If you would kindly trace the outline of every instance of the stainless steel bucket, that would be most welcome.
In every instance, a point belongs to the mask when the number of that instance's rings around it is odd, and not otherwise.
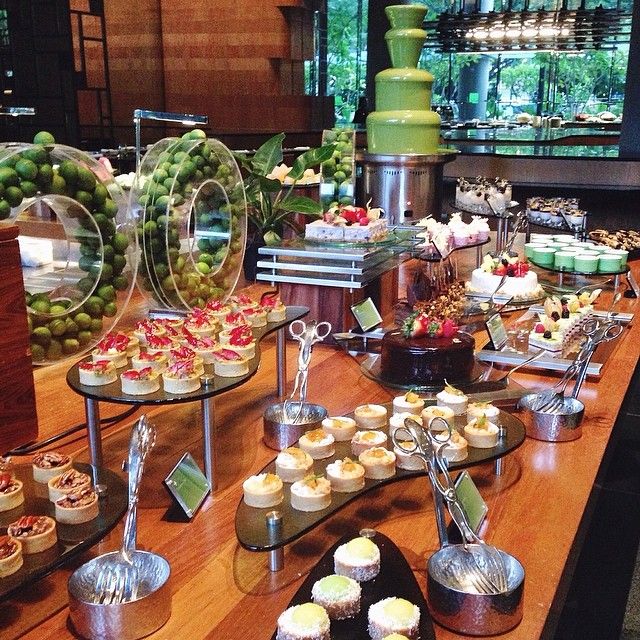
[[[481,594],[463,590],[459,584],[454,582],[445,569],[452,558],[459,550],[459,545],[450,545],[442,548],[431,556],[427,564],[427,598],[432,617],[440,624],[458,633],[475,636],[490,636],[503,633],[515,627],[520,623],[523,613],[524,569],[517,559],[503,551],[499,551],[504,561],[507,572],[508,591],[496,594]]]
[[[527,394],[520,399],[519,406],[523,411],[523,419],[527,436],[539,440],[551,442],[569,441],[579,439],[582,434],[582,421],[584,414],[584,404],[575,398],[565,397],[563,405],[559,411],[552,413],[531,410],[532,405],[538,394]]]
[[[284,403],[278,403],[268,407],[263,416],[264,429],[263,438],[265,444],[270,448],[280,451],[292,445],[307,431],[320,427],[323,419],[327,417],[327,410],[318,404],[303,403],[301,415],[295,423],[284,413]],[[299,402],[288,402],[289,416],[295,416],[300,406]]]
[[[104,554],[86,563],[74,571],[68,582],[70,616],[75,629],[81,636],[90,640],[136,640],[149,635],[164,625],[171,615],[171,592],[169,583],[170,571],[169,563],[161,556],[146,551],[134,550],[132,554],[132,560],[138,571],[140,583],[136,599],[128,602],[109,604],[94,603],[95,589],[98,575],[121,551]]]

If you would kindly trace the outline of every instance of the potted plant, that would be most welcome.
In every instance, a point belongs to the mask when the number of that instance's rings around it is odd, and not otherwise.
[[[296,183],[303,175],[306,169],[312,168],[329,159],[335,150],[335,143],[307,150],[296,158],[288,175],[293,180],[285,185],[280,180],[267,177],[282,162],[283,156],[282,148],[285,134],[281,132],[268,140],[251,156],[236,154],[237,159],[245,174],[244,184],[246,193],[249,227],[247,249],[245,253],[245,274],[248,279],[255,279],[255,263],[257,259],[257,251],[260,246],[277,244],[281,241],[284,228],[289,227],[299,234],[302,230],[294,218],[295,214],[319,218],[323,212],[322,205],[313,199],[295,194],[294,189]]]

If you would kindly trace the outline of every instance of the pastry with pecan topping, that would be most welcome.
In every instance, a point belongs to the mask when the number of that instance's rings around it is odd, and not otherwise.
[[[6,472],[4,473],[0,473],[0,512],[7,511],[15,508],[24,502],[23,484],[21,481],[14,479],[10,473]]]
[[[90,475],[71,469],[55,477],[48,482],[49,501],[54,502],[68,494],[91,486],[91,480]]]
[[[19,540],[22,545],[22,553],[26,555],[38,553],[43,551],[55,545],[57,541],[56,526],[56,521],[47,516],[32,516],[23,516],[18,520],[8,526],[7,533],[10,538]]]
[[[44,484],[48,483],[50,479],[70,469],[72,465],[72,461],[70,457],[56,452],[43,452],[35,455],[32,460],[33,476],[35,481]]]
[[[99,513],[99,506],[97,494],[90,488],[84,488],[82,490],[70,493],[62,497],[55,502],[55,517],[57,521],[63,524],[69,524],[74,525],[87,522],[97,517]]]
[[[22,547],[20,541],[11,538],[7,536],[0,536],[0,578],[6,577],[13,574],[21,568],[23,564]]]

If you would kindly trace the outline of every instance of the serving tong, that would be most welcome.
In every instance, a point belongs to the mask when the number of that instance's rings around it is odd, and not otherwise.
[[[444,418],[434,417],[426,428],[410,418],[405,419],[404,426],[395,429],[392,435],[393,443],[399,450],[421,459],[425,466],[435,495],[440,494],[445,502],[450,515],[462,534],[463,543],[460,547],[464,552],[456,556],[456,562],[451,562],[448,568],[456,582],[461,586],[470,583],[479,594],[498,594],[508,590],[508,572],[501,554],[497,548],[484,542],[473,530],[458,498],[455,486],[449,473],[447,463],[443,456],[443,450],[451,438],[452,428]],[[433,425],[445,426],[440,438],[436,438]],[[439,473],[443,475],[444,481],[440,480]]]
[[[285,401],[283,407],[284,418],[292,424],[296,424],[302,415],[304,405],[306,401],[309,367],[313,345],[324,340],[331,331],[331,324],[327,322],[317,323],[315,320],[308,324],[301,320],[294,320],[289,327],[290,334],[299,344],[298,369],[295,378],[293,391]],[[295,393],[299,394],[298,400],[294,402]]]
[[[135,600],[140,582],[138,570],[132,559],[135,548],[137,533],[137,510],[138,496],[145,460],[148,454],[155,445],[156,437],[156,430],[149,423],[145,414],[138,421],[133,427],[129,447],[127,466],[128,470],[128,509],[125,520],[122,546],[114,561],[107,563],[97,576],[94,598],[94,604],[119,604]]]

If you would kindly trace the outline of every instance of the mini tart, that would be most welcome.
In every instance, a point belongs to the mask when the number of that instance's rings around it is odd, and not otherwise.
[[[267,325],[267,311],[258,307],[256,308],[249,308],[242,310],[245,316],[251,326],[256,328],[263,327]]]
[[[222,323],[222,330],[231,329],[238,326],[251,324],[241,311],[232,311],[224,316]]]
[[[421,458],[412,454],[414,453],[409,453],[395,445],[393,451],[396,456],[396,464],[397,468],[405,470],[416,471],[425,469],[425,465]],[[414,445],[411,441],[401,443],[405,446],[405,449],[409,449]]]
[[[197,320],[187,319],[184,324],[184,328],[186,329],[197,338],[214,338],[219,329],[219,325],[216,319],[212,317],[203,316],[201,321],[199,316]]]
[[[114,349],[101,350],[100,348],[97,348],[92,351],[92,358],[94,362],[104,361],[108,361],[112,362],[115,368],[121,368],[127,366],[127,358],[126,349],[122,351],[118,351]]]
[[[331,502],[331,483],[325,478],[311,475],[306,477],[302,480],[296,482],[291,485],[291,504],[292,508],[302,511],[309,512],[318,511],[327,508]]]
[[[8,511],[17,507],[24,503],[23,483],[14,478],[10,473],[6,472],[4,473],[0,473],[0,512]]]
[[[468,445],[467,440],[456,431],[452,430],[449,440],[441,445],[442,455],[448,462],[458,462],[467,458],[468,454]],[[447,434],[443,433],[435,435],[435,440],[446,440]]]
[[[321,424],[324,431],[333,436],[336,442],[350,441],[356,432],[357,426],[354,419],[346,417],[330,417],[323,419]]]
[[[336,574],[349,577],[359,582],[363,582],[371,580],[377,576],[380,570],[380,551],[376,544],[368,538],[358,537],[350,541],[339,546],[334,553],[334,570]]]
[[[328,614],[322,606],[312,603],[305,603],[303,604],[294,606],[287,609],[279,616],[277,626],[276,640],[330,640],[330,620]]]
[[[402,413],[406,412],[419,415],[425,405],[425,401],[418,396],[413,392],[410,391],[403,395],[395,397],[393,400],[393,409],[395,413]]]
[[[408,412],[404,412],[400,413],[397,413],[391,416],[389,420],[390,429],[392,432],[396,429],[400,427],[405,428],[405,420],[408,418],[416,422],[420,425],[422,425],[422,420],[421,416]]]
[[[390,597],[371,605],[368,612],[368,631],[372,640],[382,640],[391,633],[399,633],[406,636],[411,640],[417,640],[419,633],[420,611],[417,606],[402,598]]]
[[[143,369],[149,367],[160,374],[168,365],[168,358],[164,353],[158,352],[155,353],[151,352],[142,352],[131,358],[132,369]]]
[[[349,458],[345,458],[342,460],[337,460],[327,465],[326,469],[327,479],[330,481],[332,490],[339,493],[351,493],[363,489],[365,485],[365,469],[360,463],[353,461]]]
[[[0,579],[9,576],[17,572],[23,566],[22,547],[21,542],[8,536],[0,536]]]
[[[264,473],[258,475],[252,476],[245,480],[243,484],[244,500],[248,506],[259,508],[265,508],[274,506],[279,504],[284,500],[283,483],[281,478],[274,474],[268,473]]]
[[[90,487],[77,492],[70,493],[55,501],[55,518],[60,523],[74,525],[87,522],[97,517],[99,513],[99,504],[97,495]]]
[[[196,354],[196,353],[192,348],[182,345],[179,348],[171,350],[168,355],[168,367],[179,362],[190,362],[195,372],[201,375],[204,373],[204,361],[202,357]]]
[[[454,393],[445,388],[444,390],[436,394],[437,401],[437,405],[441,407],[449,407],[454,413],[454,415],[462,415],[466,412],[468,403],[468,397],[458,390]]]
[[[131,395],[144,395],[159,391],[160,387],[160,374],[151,367],[147,367],[142,369],[130,369],[122,373],[120,377],[122,392]]]
[[[335,452],[335,441],[334,436],[325,432],[322,428],[312,430],[308,431],[301,436],[298,442],[298,447],[309,454],[314,460],[327,458],[333,456]]]
[[[371,430],[366,431],[358,431],[351,440],[351,449],[354,456],[359,456],[364,451],[371,448],[379,446],[384,446],[388,440],[387,434],[381,431]]]
[[[256,344],[250,325],[242,325],[234,328],[222,331],[219,335],[220,344],[227,346],[248,359],[252,359],[255,355]]]
[[[53,452],[43,452],[35,455],[32,460],[33,477],[35,481],[44,484],[48,483],[50,479],[70,469],[72,465],[72,460],[69,456]]]
[[[56,521],[47,516],[24,516],[8,526],[7,532],[8,536],[21,542],[22,546],[22,553],[25,555],[39,553],[55,545],[57,541],[56,526]]]
[[[143,345],[147,345],[149,336],[164,336],[167,332],[160,322],[149,319],[145,319],[137,323],[136,327],[133,332],[133,336],[139,340],[139,344]]]
[[[395,475],[396,465],[396,457],[394,453],[382,447],[374,447],[364,451],[357,457],[364,468],[365,472],[365,477],[371,479],[383,479],[391,477]]]
[[[78,365],[79,383],[88,386],[97,386],[110,384],[116,381],[118,377],[115,366],[111,360],[95,360],[82,362]]]
[[[59,499],[71,493],[75,493],[91,486],[91,480],[90,475],[71,469],[49,480],[48,485],[49,500],[54,503]]]
[[[477,448],[491,448],[496,446],[498,442],[499,432],[499,427],[481,416],[470,421],[464,428],[464,436],[470,446]]]
[[[467,408],[467,419],[471,420],[479,417],[484,414],[490,421],[497,423],[500,414],[500,410],[489,402],[477,402],[475,403],[470,403]]]
[[[138,355],[140,352],[140,343],[139,338],[132,334],[119,334],[117,335],[122,335],[126,337],[127,341],[126,352],[128,359]]]
[[[360,610],[361,590],[359,583],[351,578],[334,574],[326,576],[315,582],[312,588],[312,598],[313,602],[323,607],[331,620],[341,620],[350,618],[356,615]]]
[[[205,364],[215,364],[216,360],[215,353],[219,346],[215,340],[211,338],[204,338],[191,345],[191,349],[193,350],[195,358],[197,358],[200,363]]]
[[[249,373],[248,359],[233,350],[225,348],[220,348],[214,352],[214,373],[222,377],[238,377]]]
[[[275,305],[269,307],[265,307],[267,314],[267,323],[280,322],[286,320],[286,306],[281,301],[277,301]]]
[[[299,481],[308,475],[313,465],[313,459],[307,452],[295,447],[290,447],[281,451],[276,458],[275,462],[276,470],[276,474],[285,482],[291,483]]]
[[[357,406],[354,412],[354,417],[359,429],[378,429],[384,427],[387,423],[387,410],[383,405],[369,404]]]
[[[162,353],[168,357],[169,352],[179,346],[177,342],[167,335],[148,335],[146,349],[148,353]]]
[[[175,394],[182,394],[196,391],[201,387],[200,373],[194,369],[193,363],[186,361],[179,361],[170,366],[162,374],[164,392]]]
[[[423,419],[423,425],[429,427],[433,418],[435,417],[442,418],[448,422],[452,427],[455,419],[455,415],[452,409],[447,406],[431,405],[432,406],[425,407],[421,413],[422,421]],[[443,430],[441,421],[438,420],[434,423],[433,430]]]

